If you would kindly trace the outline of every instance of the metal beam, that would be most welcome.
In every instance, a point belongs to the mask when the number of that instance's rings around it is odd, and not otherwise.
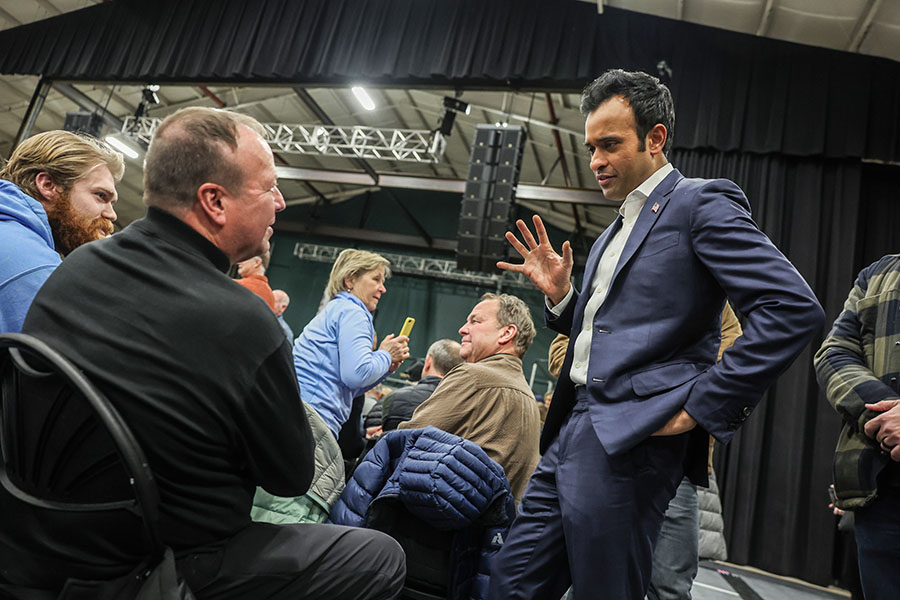
[[[536,201],[557,202],[617,207],[621,204],[605,199],[600,191],[554,187],[520,183],[517,187],[516,198]],[[371,186],[371,178],[366,174],[357,172],[291,167],[276,167],[278,178],[317,181],[333,183]],[[455,193],[462,193],[465,188],[465,180],[382,174],[378,174],[379,186],[386,187]]]
[[[538,126],[554,130],[581,138],[583,137],[584,132],[569,129],[523,115],[508,113],[502,110],[469,102],[470,106],[472,110],[479,110],[501,116],[505,119],[514,119],[532,124]],[[442,96],[423,90],[411,90],[414,94],[427,96],[431,98],[442,98]],[[494,121],[485,114],[484,118],[484,122],[488,123]]]
[[[767,34],[771,21],[771,17],[773,9],[774,0],[767,0],[756,32],[756,36],[764,36]]]
[[[121,131],[123,127],[123,121],[114,115],[108,112],[105,108],[85,94],[77,89],[73,85],[66,83],[53,83],[54,89],[84,110],[98,114],[110,127],[117,131]]]
[[[558,130],[553,130],[552,132],[559,159],[565,185],[567,188],[571,187],[571,181],[568,166],[562,144],[561,137]],[[546,101],[551,124],[556,125],[558,122],[550,93],[545,93]]]
[[[288,232],[348,239],[423,249],[433,249],[456,252],[457,240],[439,238],[433,238],[431,245],[427,244],[423,238],[415,235],[407,235],[368,229],[343,227],[321,224],[311,224],[306,222],[277,219],[273,227],[276,232]]]
[[[7,11],[0,6],[0,17],[1,17],[8,22],[14,27],[22,25],[22,22],[17,19]]]
[[[291,87],[297,95],[302,101],[315,115],[319,120],[328,125],[335,126],[336,124],[316,101],[306,89],[298,86]],[[352,159],[354,163],[361,167],[373,180],[368,184],[379,185],[378,175],[374,169],[367,161],[360,159]]]
[[[61,11],[48,0],[36,0],[36,2],[48,12],[52,16],[56,16],[62,14]]]
[[[411,129],[408,123],[397,108],[393,102],[384,108],[391,110],[395,118],[400,124],[402,129]],[[439,173],[437,169],[433,164],[429,164],[430,169],[435,176],[439,176]],[[388,91],[384,90],[382,93],[383,96],[389,99]],[[420,111],[418,114],[421,115]]]
[[[861,15],[849,46],[847,50],[851,52],[859,52],[861,45],[871,28],[872,22],[882,3],[882,0],[869,0],[868,7]]]
[[[47,95],[52,85],[50,81],[42,77],[36,87],[30,101],[22,122],[19,128],[10,150],[10,155],[23,140],[28,138],[32,129],[43,106]]]
[[[226,108],[226,102],[220,99],[217,95],[210,91],[208,87],[201,85],[197,87],[203,94],[209,98],[216,104],[218,108]]]
[[[317,201],[327,204],[353,198],[367,192],[381,190],[376,186],[365,188],[355,188],[351,190],[345,190],[333,192],[325,194],[316,190],[310,196],[294,197],[285,200],[286,207],[313,203]]]
[[[380,252],[382,256],[391,262],[391,272],[417,276],[482,285],[491,285],[499,289],[504,286],[532,288],[530,281],[523,274],[507,271],[500,271],[496,273],[486,273],[461,270],[457,268],[455,260],[395,254]],[[301,260],[332,263],[343,249],[339,247],[313,244],[296,243],[294,249],[293,255]]]
[[[433,238],[427,231],[427,230],[415,216],[411,210],[389,189],[385,189],[384,191],[400,208],[426,243],[429,248],[433,246]]]

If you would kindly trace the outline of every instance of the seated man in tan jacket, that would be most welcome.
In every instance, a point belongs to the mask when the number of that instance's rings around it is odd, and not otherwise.
[[[521,359],[533,340],[536,332],[528,307],[520,298],[505,294],[485,294],[471,312],[459,332],[461,336],[460,356],[466,361],[449,371],[431,396],[416,409],[411,420],[400,424],[398,429],[410,429],[433,426],[475,442],[494,460],[505,469],[516,503],[520,501],[529,479],[539,460],[540,419],[535,398],[523,374]]]

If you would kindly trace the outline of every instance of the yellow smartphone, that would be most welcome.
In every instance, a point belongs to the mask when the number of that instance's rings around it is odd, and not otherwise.
[[[399,336],[409,336],[415,322],[415,319],[411,317],[407,317],[400,331]]]

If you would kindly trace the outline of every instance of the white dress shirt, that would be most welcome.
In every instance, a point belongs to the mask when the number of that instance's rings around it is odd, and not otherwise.
[[[619,213],[622,218],[622,224],[605,248],[591,282],[585,282],[585,288],[581,293],[590,293],[590,297],[586,303],[581,331],[575,334],[573,358],[570,377],[575,385],[585,385],[587,381],[588,364],[590,356],[594,317],[606,298],[619,258],[646,200],[653,191],[674,168],[670,163],[666,163],[651,175],[626,197],[619,209]],[[545,300],[552,313],[558,316],[563,312],[574,294],[572,286],[564,299],[557,306],[549,307],[549,299]]]

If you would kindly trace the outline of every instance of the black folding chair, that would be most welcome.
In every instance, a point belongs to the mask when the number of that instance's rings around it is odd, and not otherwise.
[[[393,500],[378,500],[377,505],[377,516],[373,518],[372,528],[379,530],[393,537],[402,546],[407,558],[407,576],[398,600],[446,600],[450,595],[453,559],[452,554],[453,539],[456,532],[439,530],[410,513],[401,503]]]
[[[96,597],[111,593],[120,598],[122,591],[91,592],[89,582],[129,581],[139,580],[159,562],[165,550],[158,531],[159,494],[145,455],[128,426],[114,407],[70,361],[38,339],[22,334],[1,334],[0,343],[0,451],[0,596],[25,599]]]

